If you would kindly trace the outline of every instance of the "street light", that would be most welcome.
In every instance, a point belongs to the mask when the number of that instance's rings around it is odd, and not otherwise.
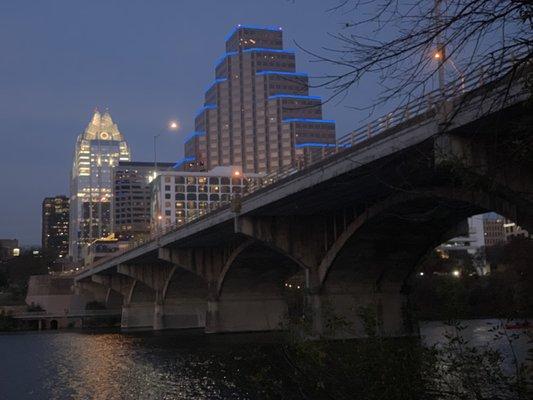
[[[157,138],[163,134],[165,132],[161,132],[161,133],[154,135],[154,174],[156,173],[157,169]],[[165,131],[177,131],[179,128],[179,122],[175,120],[173,120],[168,123],[167,128]]]

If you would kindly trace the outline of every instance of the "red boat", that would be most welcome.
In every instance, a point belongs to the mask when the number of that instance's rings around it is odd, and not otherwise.
[[[510,330],[515,329],[527,329],[532,327],[532,323],[528,322],[530,321],[524,320],[526,321],[516,322],[510,322],[505,325],[505,328]]]

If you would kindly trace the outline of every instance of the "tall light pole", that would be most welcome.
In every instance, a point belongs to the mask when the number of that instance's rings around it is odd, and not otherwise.
[[[444,0],[435,0],[434,10],[435,28],[436,50],[434,57],[438,62],[438,70],[439,88],[442,94],[444,94],[446,82],[445,81],[445,69],[447,62],[451,65],[456,73],[458,74],[461,80],[461,92],[464,92],[465,88],[465,78],[463,72],[459,69],[451,58],[446,55],[445,45],[442,38],[442,21],[441,4]]]
[[[162,135],[163,131],[161,133],[154,135],[154,175],[153,179],[155,179],[157,175],[157,138]],[[179,128],[179,121],[173,120],[168,123],[166,131],[177,131]],[[161,229],[162,219],[161,210],[158,208],[156,217],[157,231],[157,235],[159,235]]]
[[[445,53],[445,46],[442,41],[441,34],[440,30],[442,29],[441,22],[441,11],[440,6],[442,0],[435,0],[434,12],[436,35],[435,34],[436,41],[436,45],[437,49],[434,57],[438,60],[438,70],[439,88],[442,94],[444,93],[445,85],[445,67],[444,65],[446,56]]]
[[[162,135],[163,131],[161,133],[154,135],[153,150],[154,148],[154,167],[155,173],[157,170],[157,138]],[[176,121],[170,121],[168,124],[167,130],[173,131],[177,131],[179,128],[179,123]]]

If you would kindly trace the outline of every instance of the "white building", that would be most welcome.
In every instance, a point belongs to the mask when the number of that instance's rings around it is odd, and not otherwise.
[[[81,249],[85,246],[97,239],[108,236],[111,232],[112,169],[120,161],[130,161],[130,150],[124,138],[108,112],[101,115],[97,110],[83,133],[78,136],[76,144],[71,178],[70,193],[70,215],[69,254],[75,262],[81,258]]]
[[[252,173],[243,173],[241,167],[219,166],[207,172],[159,171],[151,183],[152,191],[151,205],[152,209],[151,232],[156,233],[171,226],[183,224],[206,213],[222,204],[226,204],[236,197],[241,196],[246,193],[251,185],[260,181],[263,175]]]
[[[448,251],[452,251],[463,250],[472,255],[476,254],[481,248],[485,246],[484,223],[483,225],[484,218],[483,214],[468,217],[468,234],[451,239],[440,246],[441,250]]]

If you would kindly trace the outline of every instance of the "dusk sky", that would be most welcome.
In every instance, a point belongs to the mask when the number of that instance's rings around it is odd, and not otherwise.
[[[273,25],[283,27],[285,48],[296,49],[298,71],[308,72],[312,78],[332,71],[331,67],[322,63],[310,62],[312,58],[296,48],[294,41],[313,51],[336,44],[328,34],[338,31],[342,24],[342,15],[325,12],[338,0],[224,0],[205,0],[189,1],[167,0],[75,1],[71,0],[45,1],[16,0],[0,2],[0,165],[3,183],[0,193],[0,238],[18,238],[22,245],[40,244],[41,226],[41,203],[44,197],[69,193],[69,178],[76,136],[84,130],[96,105],[102,110],[107,108],[131,147],[134,161],[153,161],[153,135],[164,131],[168,119],[179,119],[182,128],[177,134],[169,132],[159,137],[158,161],[175,161],[183,155],[182,138],[192,130],[195,112],[201,106],[205,88],[213,81],[215,61],[223,54],[225,37],[236,24]],[[366,104],[370,87],[352,92],[341,104],[329,103],[324,106],[324,118],[337,120],[337,137],[359,126],[364,115],[350,110],[348,106]],[[325,88],[311,89],[311,94],[326,97],[330,94]]]

